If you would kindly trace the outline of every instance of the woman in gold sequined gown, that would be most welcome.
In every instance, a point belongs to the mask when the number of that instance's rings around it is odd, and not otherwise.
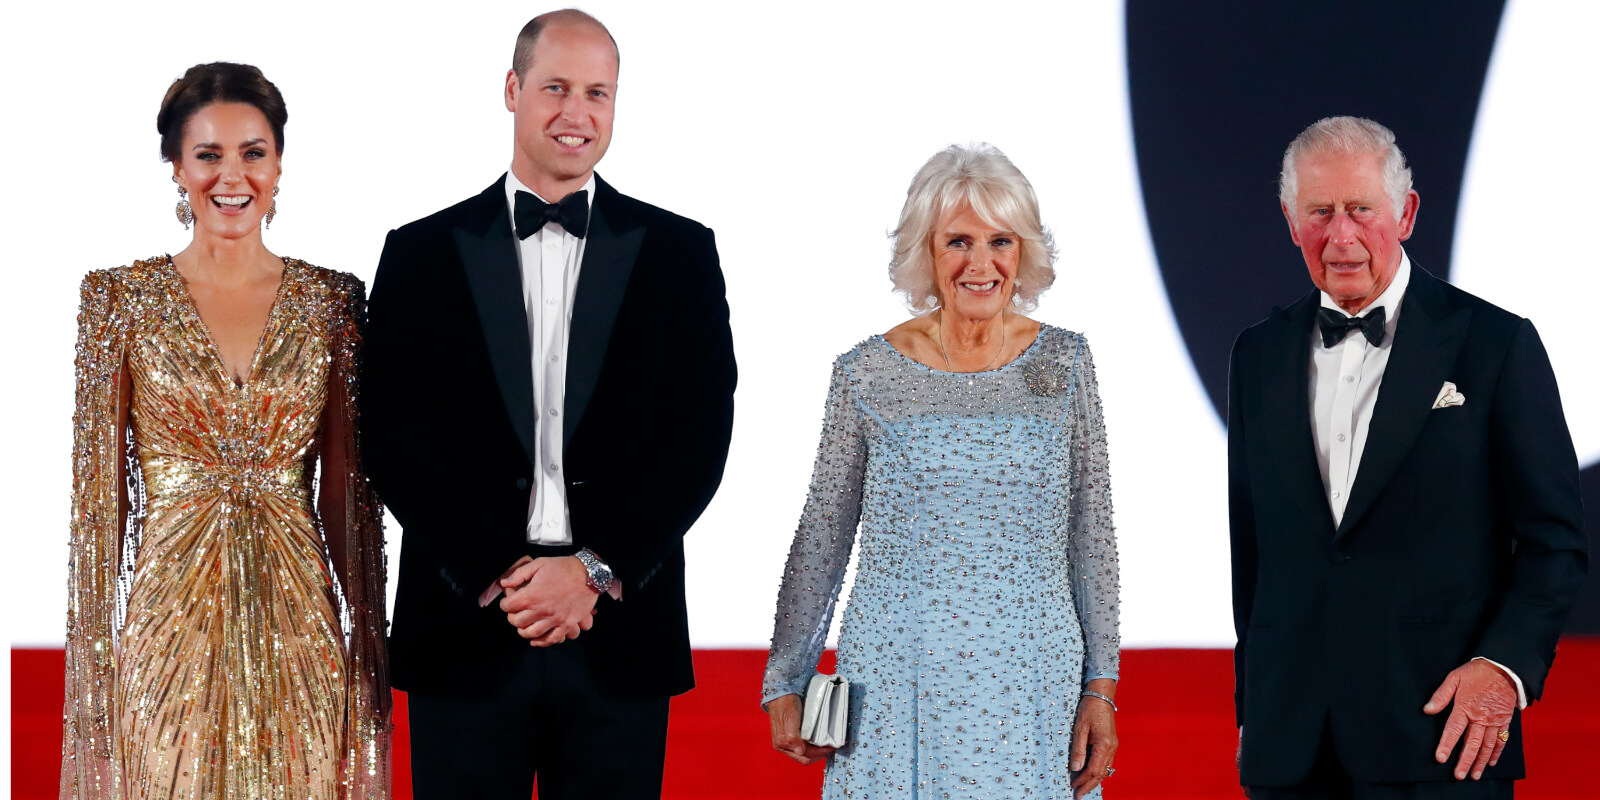
[[[281,95],[253,66],[211,63],[193,68],[169,90],[157,121],[180,190],[179,219],[195,226],[194,242],[182,252],[90,274],[83,283],[77,358],[73,504],[61,797],[71,798],[387,798],[390,695],[383,662],[384,574],[380,508],[367,486],[356,445],[356,375],[365,289],[351,276],[270,254],[261,241],[261,222],[275,216],[285,113]]]

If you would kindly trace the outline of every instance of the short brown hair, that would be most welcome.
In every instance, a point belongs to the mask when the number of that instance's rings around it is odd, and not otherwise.
[[[272,129],[277,154],[281,156],[284,148],[284,127],[288,116],[284,100],[277,87],[255,66],[228,62],[216,62],[192,66],[169,87],[161,104],[156,123],[161,137],[161,153],[164,161],[175,162],[181,160],[183,130],[189,120],[204,107],[216,103],[243,103],[253,106],[265,116]]]
[[[620,64],[620,51],[609,31],[598,19],[581,10],[569,8],[544,13],[533,18],[523,27],[518,36],[514,52],[512,68],[520,83],[533,62],[533,51],[538,39],[546,27],[552,23],[590,24],[605,32],[611,41]]]

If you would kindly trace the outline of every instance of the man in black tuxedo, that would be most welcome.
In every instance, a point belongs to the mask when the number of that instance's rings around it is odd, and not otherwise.
[[[1442,282],[1411,262],[1401,248],[1415,221],[1419,199],[1391,131],[1368,120],[1336,116],[1303,131],[1285,154],[1281,188],[1282,209],[1318,290],[1245,331],[1235,345],[1229,382],[1229,478],[1241,782],[1251,798],[1509,798],[1524,771],[1519,712],[1541,694],[1565,617],[1587,568],[1578,467],[1547,356],[1531,323]]]
[[[409,694],[414,794],[419,798],[527,798],[536,780],[540,798],[644,798],[660,794],[669,698],[693,687],[685,604],[683,535],[709,502],[721,478],[731,432],[736,373],[722,277],[712,233],[699,224],[620,194],[592,171],[610,143],[619,54],[606,28],[581,11],[542,14],[522,29],[505,86],[505,104],[516,116],[511,170],[480,195],[390,232],[374,282],[365,341],[363,448],[372,480],[404,530],[391,642],[392,683]]]

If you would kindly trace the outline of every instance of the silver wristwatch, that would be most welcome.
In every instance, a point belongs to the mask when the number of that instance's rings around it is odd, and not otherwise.
[[[578,551],[575,555],[584,566],[587,572],[587,585],[592,589],[601,594],[607,594],[614,581],[614,576],[610,567],[587,548]]]

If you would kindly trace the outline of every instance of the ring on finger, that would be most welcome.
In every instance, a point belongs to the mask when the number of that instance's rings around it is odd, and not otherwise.
[[[1116,771],[1114,767],[1108,766],[1106,770],[1105,777],[1108,778],[1112,776]]]
[[[1501,730],[1496,736],[1501,743],[1508,743],[1511,737],[1509,730]]]

